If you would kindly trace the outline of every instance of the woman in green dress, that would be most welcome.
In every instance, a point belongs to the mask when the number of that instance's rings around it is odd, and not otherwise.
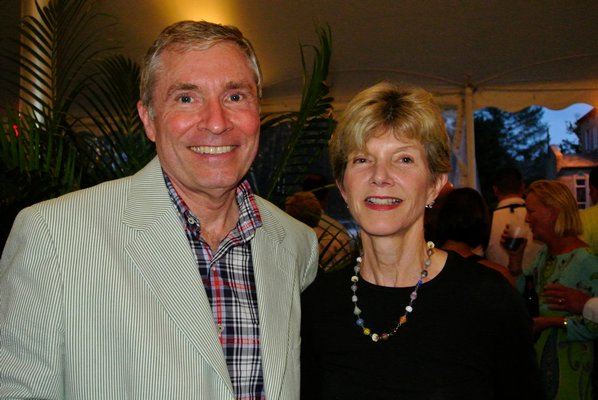
[[[527,215],[526,220],[529,224],[535,240],[543,242],[544,246],[531,264],[527,266],[522,266],[523,245],[516,252],[508,250],[510,256],[509,267],[518,284],[518,289],[523,290],[524,277],[533,277],[535,291],[540,294],[539,316],[534,318],[534,331],[539,335],[536,345],[537,356],[543,376],[547,399],[592,399],[591,379],[594,362],[593,340],[598,338],[598,326],[580,315],[575,315],[568,312],[564,299],[545,296],[543,292],[545,285],[558,284],[583,291],[589,295],[594,296],[598,295],[598,257],[591,255],[588,251],[588,245],[579,238],[582,230],[576,202],[571,192],[563,183],[556,181],[540,180],[531,184],[527,192],[526,203]],[[503,240],[508,236],[506,228]]]

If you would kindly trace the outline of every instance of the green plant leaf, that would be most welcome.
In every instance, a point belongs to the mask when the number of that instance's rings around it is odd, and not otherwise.
[[[273,172],[270,185],[265,192],[265,197],[280,205],[288,195],[294,191],[304,178],[310,166],[317,160],[328,141],[336,123],[332,118],[332,98],[328,96],[329,89],[326,83],[332,51],[331,46],[331,29],[327,26],[317,28],[320,46],[300,46],[303,71],[303,86],[300,110],[279,115],[265,115],[262,119],[262,130],[285,124],[290,125],[291,134]],[[310,74],[307,69],[306,49],[313,50],[313,63]]]

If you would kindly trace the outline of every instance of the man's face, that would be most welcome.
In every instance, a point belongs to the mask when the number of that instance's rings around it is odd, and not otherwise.
[[[156,74],[152,105],[154,117],[150,116],[150,109],[139,103],[138,109],[149,139],[155,142],[161,165],[172,181],[179,194],[186,200],[200,196],[218,196],[234,190],[253,162],[258,149],[260,124],[259,113],[259,102],[254,75],[245,56],[235,44],[224,42],[202,51],[188,50],[183,52],[169,49],[161,54],[161,65]]]

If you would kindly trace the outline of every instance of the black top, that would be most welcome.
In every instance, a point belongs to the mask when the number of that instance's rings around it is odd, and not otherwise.
[[[374,342],[355,324],[350,277],[354,274],[352,266],[333,273],[323,274],[304,292],[302,302],[302,400],[361,399],[539,399],[543,397],[532,342],[532,324],[520,295],[497,272],[450,252],[445,267],[435,278],[421,286],[408,321],[389,341]],[[391,331],[404,311],[413,288],[391,288],[374,285],[360,279],[357,292],[358,302],[366,326],[378,333]]]

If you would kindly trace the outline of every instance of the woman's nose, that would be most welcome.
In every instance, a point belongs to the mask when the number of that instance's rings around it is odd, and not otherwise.
[[[377,185],[381,185],[390,184],[391,180],[388,168],[385,164],[381,163],[376,163],[375,168],[374,166],[373,171],[371,183]]]

